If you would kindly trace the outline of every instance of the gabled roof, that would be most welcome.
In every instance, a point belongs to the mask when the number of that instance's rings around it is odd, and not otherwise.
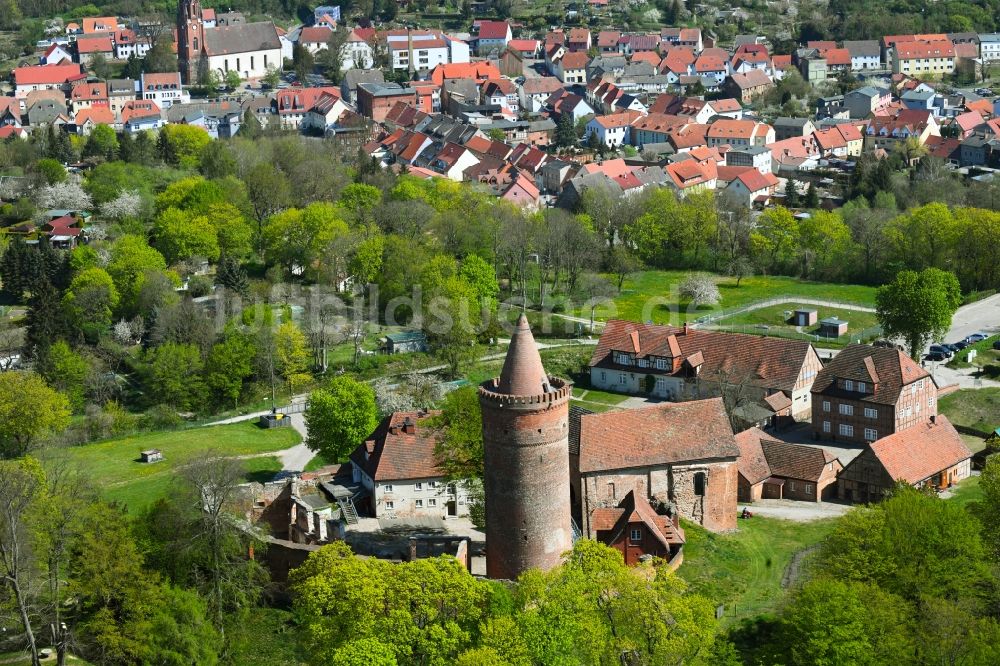
[[[306,44],[324,44],[329,41],[334,32],[330,27],[322,26],[311,26],[302,28],[299,33],[299,42]]]
[[[78,54],[103,53],[110,53],[114,51],[111,35],[98,35],[91,37],[81,37],[76,40],[76,46]]]
[[[15,68],[13,74],[15,85],[61,84],[78,79],[84,76],[80,65],[75,63],[64,63],[66,64],[28,66]]]
[[[510,25],[505,21],[498,21],[484,20],[479,23],[480,26],[478,35],[479,39],[499,40],[507,38],[510,33]]]
[[[559,61],[563,70],[570,70],[585,69],[589,60],[589,57],[586,52],[566,52]]]
[[[281,46],[274,24],[269,22],[252,23],[220,26],[204,31],[205,39],[203,50],[209,55],[228,55],[263,50],[280,50]]]
[[[392,481],[433,478],[444,476],[435,461],[434,448],[440,437],[440,430],[429,426],[427,420],[441,412],[395,412],[382,420],[371,435],[350,454],[350,461],[375,481]]]
[[[713,381],[722,378],[728,381],[745,380],[756,386],[792,392],[803,365],[811,351],[811,345],[806,341],[695,329],[641,323],[612,319],[607,322],[590,361],[590,367],[635,370],[634,366],[623,366],[614,362],[612,351],[634,353],[631,333],[636,332],[641,344],[641,352],[638,356],[678,358],[671,348],[670,337],[674,338],[680,352],[679,358],[688,358],[701,351],[704,361],[699,374],[700,379]],[[677,371],[669,374],[684,376],[687,371],[684,367]],[[663,374],[661,370],[646,371]]]
[[[736,443],[721,397],[678,403],[664,403],[649,407],[587,415],[581,417],[580,454],[580,471],[584,473],[663,465],[688,461],[739,457],[740,450]]]
[[[628,536],[625,532],[630,524],[643,523],[650,533],[661,545],[666,550],[685,542],[683,529],[675,527],[670,517],[657,514],[644,497],[631,489],[615,508],[598,508],[593,511],[591,517],[591,526],[595,532],[606,532],[598,538],[607,543],[614,543]]]
[[[759,69],[752,69],[745,74],[736,73],[731,76],[733,83],[742,90],[746,90],[763,86],[769,86],[773,83],[769,76],[763,71]]]
[[[891,405],[896,405],[902,387],[923,378],[931,378],[930,374],[905,354],[895,349],[875,347],[867,345],[855,344],[847,347],[824,366],[817,375],[812,388],[814,394],[839,395],[843,393],[836,385],[836,379],[847,379],[874,384],[874,393],[867,393],[863,395],[852,393],[850,397],[868,402]]]
[[[82,33],[87,34],[105,32],[110,32],[116,30],[118,23],[117,17],[111,16],[103,17],[87,17],[82,19]]]
[[[736,180],[740,182],[749,192],[754,193],[762,190],[776,187],[778,182],[776,177],[772,172],[762,173],[756,169],[751,169],[737,175]]]
[[[772,476],[771,471],[761,445],[761,441],[769,436],[762,430],[756,426],[735,435],[735,441],[740,450],[738,465],[739,472],[747,481],[750,485],[754,485]]]
[[[473,63],[443,63],[436,66],[430,73],[430,80],[439,86],[449,79],[473,79],[480,82],[491,79],[499,79],[503,77],[495,65],[485,62],[477,62]]]
[[[834,462],[836,458],[821,448],[783,442],[765,438],[760,443],[765,458],[773,476],[783,477],[814,482],[818,481],[822,475],[827,464]]]
[[[103,82],[81,82],[72,87],[70,95],[70,99],[74,101],[87,101],[108,99],[107,84]]]
[[[870,443],[870,451],[893,480],[916,484],[934,476],[938,473],[970,458],[972,454],[948,419],[942,415],[937,415],[934,422],[926,421]],[[854,464],[862,456],[858,456],[848,467]]]

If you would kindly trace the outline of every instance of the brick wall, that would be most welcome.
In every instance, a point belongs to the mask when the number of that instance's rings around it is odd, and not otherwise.
[[[926,421],[937,412],[936,387],[929,377],[902,387],[896,405],[876,404],[853,398],[820,394],[813,394],[813,431],[819,438],[865,444],[865,428],[875,429],[877,440]],[[841,434],[840,424],[852,425],[853,435]],[[851,415],[840,414],[840,405],[849,405],[853,411]],[[865,408],[875,410],[875,417],[865,415]],[[824,430],[824,422],[829,422],[829,433]],[[829,403],[829,409],[825,409],[825,403]]]

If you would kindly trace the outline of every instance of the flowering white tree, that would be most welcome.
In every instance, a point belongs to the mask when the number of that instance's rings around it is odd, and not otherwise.
[[[711,276],[704,274],[689,274],[681,284],[679,289],[681,297],[686,299],[696,306],[707,305],[717,305],[721,299],[721,296],[717,286]]]
[[[39,208],[46,209],[65,209],[79,211],[92,209],[92,199],[78,183],[68,181],[44,187],[38,192],[37,201]]]
[[[101,213],[103,217],[113,220],[119,221],[124,219],[137,217],[141,214],[143,206],[143,199],[136,191],[123,191],[114,199],[105,203],[101,208]]]

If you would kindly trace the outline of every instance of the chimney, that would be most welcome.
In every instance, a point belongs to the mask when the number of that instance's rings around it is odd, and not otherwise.
[[[683,334],[686,335],[689,333],[690,329],[689,325],[687,321],[685,321],[683,327]]]
[[[407,434],[413,434],[415,431],[415,424],[409,416],[404,419],[403,426],[403,432]]]
[[[389,429],[389,433],[393,435],[394,435],[398,434],[399,428],[397,425],[390,425]]]
[[[936,424],[936,415],[933,415],[933,413],[930,417],[930,422],[932,425]]]

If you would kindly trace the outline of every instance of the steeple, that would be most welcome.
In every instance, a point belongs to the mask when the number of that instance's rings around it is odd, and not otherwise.
[[[496,392],[502,394],[525,396],[537,395],[550,392],[552,390],[526,317],[522,312],[513,332],[499,380]]]

